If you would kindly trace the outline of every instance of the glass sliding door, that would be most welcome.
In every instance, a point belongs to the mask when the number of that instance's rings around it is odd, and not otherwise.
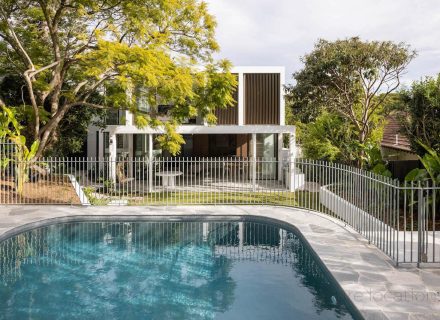
[[[107,158],[111,155],[110,154],[109,148],[110,142],[109,132],[103,132],[103,145],[102,143],[103,150],[103,154],[105,158]]]
[[[257,178],[262,179],[276,179],[277,175],[277,163],[276,159],[277,157],[277,134],[257,134],[256,149],[256,156],[259,160],[259,164],[257,167]]]
[[[134,134],[133,136],[134,150],[134,157],[137,158],[144,158],[148,157],[148,135],[144,134]]]

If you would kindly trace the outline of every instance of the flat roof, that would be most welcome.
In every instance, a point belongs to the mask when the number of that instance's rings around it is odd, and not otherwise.
[[[181,134],[241,134],[264,133],[295,133],[295,126],[291,125],[218,125],[214,126],[194,125],[180,125],[176,131]],[[156,128],[154,129],[150,127],[144,128],[138,128],[132,125],[121,126],[119,125],[108,125],[105,130],[106,131],[117,134],[157,134],[164,133],[164,128]]]
[[[231,69],[231,73],[285,73],[285,67],[283,66],[233,66]]]

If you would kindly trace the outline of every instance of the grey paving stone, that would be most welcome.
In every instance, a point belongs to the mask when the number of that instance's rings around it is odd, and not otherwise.
[[[362,259],[366,262],[376,266],[388,266],[388,263],[377,254],[375,253],[367,252],[369,253],[360,253]]]
[[[225,206],[139,207],[92,207],[70,206],[0,206],[0,237],[6,232],[25,224],[44,221],[46,219],[61,217],[99,216],[106,215],[120,216],[141,215],[145,216],[166,215],[174,216],[179,215],[186,216],[191,215],[210,216],[214,215],[223,216],[252,215],[275,219],[295,226],[303,235],[329,270],[338,281],[343,289],[366,318],[370,320],[395,319],[411,320],[440,319],[440,301],[435,300],[438,296],[435,289],[440,290],[440,269],[395,268],[391,260],[357,233],[340,222],[322,214],[310,212],[303,210],[283,207],[255,206]],[[423,293],[431,293],[434,299],[422,301],[397,299],[393,294],[412,290]]]
[[[440,314],[436,314],[428,312],[429,313],[423,313],[411,314],[410,313],[409,320],[440,320]]]
[[[341,282],[344,281],[358,282],[359,278],[359,273],[354,271],[335,271],[333,274],[337,280]]]
[[[410,318],[410,314],[406,313],[394,312],[386,312],[385,314],[388,319],[391,320],[409,320]]]
[[[363,317],[364,315],[365,320],[389,320],[389,319],[382,311],[378,310],[361,310]]]
[[[313,224],[310,225],[311,230],[317,233],[334,233],[334,231],[332,229],[326,228]]]

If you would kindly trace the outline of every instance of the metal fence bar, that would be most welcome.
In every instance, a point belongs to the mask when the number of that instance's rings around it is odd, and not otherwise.
[[[8,165],[2,166],[1,177],[0,204],[47,204],[138,205],[247,204],[263,205],[267,204],[297,207],[321,212],[332,216],[349,225],[398,263],[440,263],[440,248],[436,230],[438,218],[436,214],[440,204],[440,187],[433,183],[420,183],[407,182],[400,184],[396,181],[361,169],[334,163],[304,159],[294,159],[290,161],[275,158],[235,157],[204,158],[200,157],[179,158],[171,157],[120,157],[115,159],[103,158],[62,158],[54,157],[37,159],[29,163],[20,163],[15,159],[13,145],[0,142],[0,160],[12,159]],[[18,192],[18,175],[24,173],[23,192]]]

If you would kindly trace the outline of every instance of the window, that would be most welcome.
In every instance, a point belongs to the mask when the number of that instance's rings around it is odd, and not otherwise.
[[[213,135],[209,135],[209,156],[232,156],[236,155],[236,135],[220,134],[215,134]]]
[[[151,108],[150,104],[149,104],[146,90],[142,89],[139,88],[137,94],[137,108],[139,111],[146,112],[150,112]]]
[[[137,157],[147,157],[148,155],[148,136],[145,134],[135,134],[134,137],[134,156]]]
[[[117,147],[117,149],[123,149],[124,147],[124,136],[120,135],[116,135]]]
[[[109,157],[109,144],[110,146],[109,132],[103,132],[103,153],[104,157]]]
[[[183,135],[184,141],[185,139],[185,144],[182,145],[182,150],[181,155],[184,157],[189,157],[193,156],[193,135]]]

